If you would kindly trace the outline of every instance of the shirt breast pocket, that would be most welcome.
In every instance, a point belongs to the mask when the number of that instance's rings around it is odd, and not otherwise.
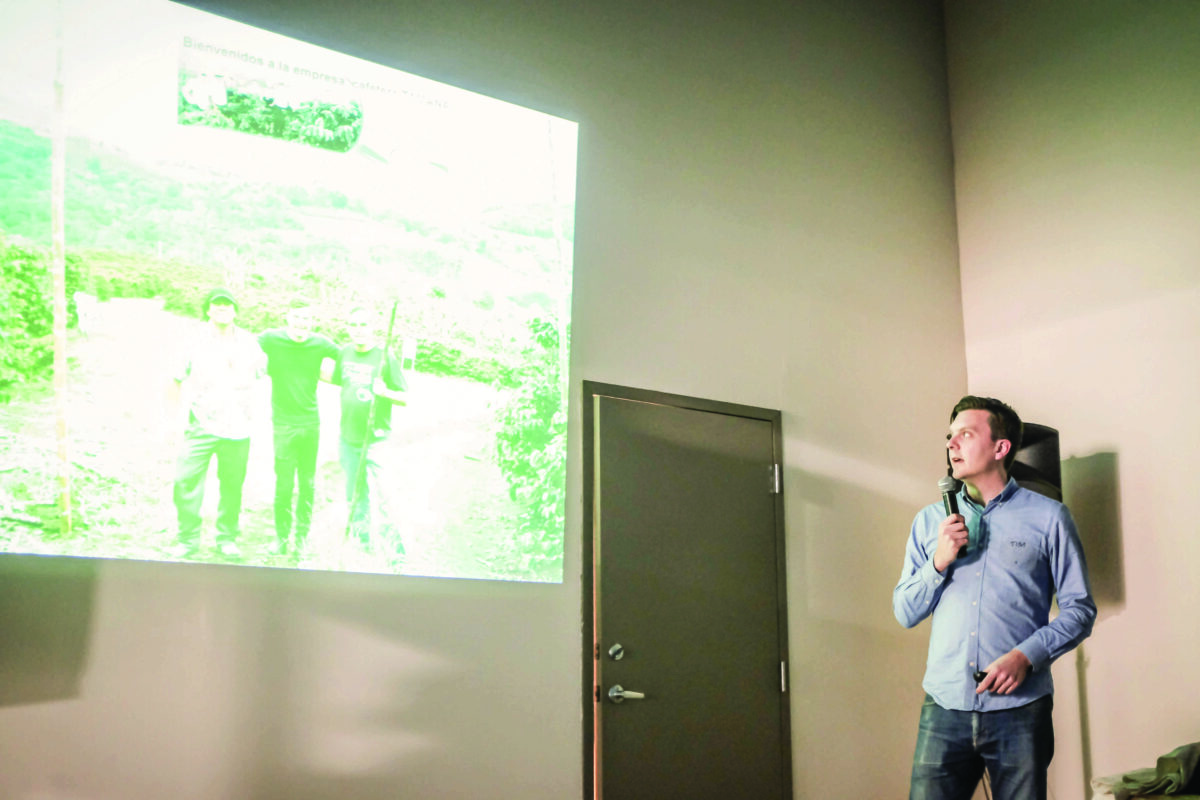
[[[1041,549],[1038,539],[1019,532],[995,538],[995,550],[1004,562],[1018,569],[1028,569],[1037,564],[1041,556]]]

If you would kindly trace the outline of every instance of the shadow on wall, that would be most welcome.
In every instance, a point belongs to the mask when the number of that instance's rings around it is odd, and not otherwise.
[[[1070,458],[1062,462],[1064,498],[1076,522],[1087,560],[1094,598],[1100,615],[1122,610],[1125,601],[1122,536],[1120,518],[1117,453],[1102,452],[1087,456]]]
[[[1117,453],[1103,452],[1087,456],[1070,458],[1062,462],[1064,498],[1076,522],[1088,564],[1089,577],[1099,614],[1120,611],[1124,606],[1124,589]],[[1081,749],[1084,786],[1089,786],[1094,773],[1092,761],[1090,711],[1087,680],[1089,663],[1084,642],[1075,650],[1075,667],[1079,690],[1081,734]]]
[[[544,658],[528,632],[552,626],[567,589],[557,584],[528,584],[282,570],[258,576],[250,625],[257,650],[253,664],[242,662],[250,695],[240,726],[254,729],[242,753],[241,797],[313,800],[351,796],[360,800],[432,796],[479,797],[484,785],[530,786],[529,794],[543,797],[545,777],[529,771],[547,742],[544,704],[529,702],[530,686],[511,679]],[[513,728],[500,745],[490,719],[498,715],[512,720]],[[573,688],[562,699],[570,704],[580,702]]]
[[[0,557],[0,707],[22,705],[78,697],[87,657],[96,575],[99,566],[94,560],[55,557],[4,555]]]
[[[861,626],[890,636],[902,631],[891,612],[891,595],[903,566],[910,521],[924,503],[937,501],[937,475],[902,491],[919,498],[915,501],[898,498],[899,491],[890,494],[830,473],[789,467],[785,473],[788,532],[786,557],[789,579],[789,612],[816,620]],[[917,494],[924,487],[924,497]]]

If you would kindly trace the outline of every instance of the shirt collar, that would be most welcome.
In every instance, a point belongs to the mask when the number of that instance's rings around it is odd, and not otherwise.
[[[1003,503],[1010,499],[1019,487],[1015,480],[1010,476],[1005,486],[999,494],[988,505]],[[958,493],[962,499],[976,509],[983,510],[984,507],[974,501],[967,493],[965,484],[962,484]]]

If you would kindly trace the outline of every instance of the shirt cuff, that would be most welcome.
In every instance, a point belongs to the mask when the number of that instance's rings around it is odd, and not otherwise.
[[[1029,638],[1017,645],[1016,649],[1023,653],[1030,661],[1032,670],[1039,671],[1043,669],[1049,663],[1049,653],[1046,647],[1039,642],[1035,635]]]

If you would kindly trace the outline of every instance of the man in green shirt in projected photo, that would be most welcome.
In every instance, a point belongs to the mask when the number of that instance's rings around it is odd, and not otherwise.
[[[293,546],[296,557],[303,552],[312,521],[320,424],[317,399],[317,387],[324,363],[337,356],[337,347],[330,339],[313,331],[313,313],[310,305],[303,301],[294,301],[287,312],[285,328],[268,330],[259,335],[258,342],[267,357],[267,371],[272,383],[271,399],[274,439],[274,464],[275,476],[274,515],[276,539],[272,547],[272,554],[283,555]]]
[[[385,458],[381,446],[391,429],[392,405],[405,405],[404,392],[407,386],[398,361],[377,339],[378,315],[365,307],[354,307],[347,315],[347,331],[352,343],[340,349],[331,381],[341,386],[340,461],[346,476],[346,493],[349,512],[348,533],[367,547],[383,545],[391,556],[404,557],[404,548],[392,518],[386,483],[383,479]]]

